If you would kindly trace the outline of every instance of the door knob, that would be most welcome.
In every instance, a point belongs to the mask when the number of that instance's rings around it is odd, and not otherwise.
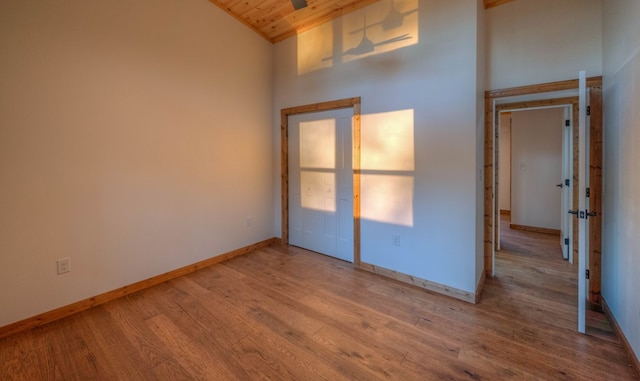
[[[563,184],[561,183],[559,184],[556,185],[556,186],[562,189],[563,188]]]

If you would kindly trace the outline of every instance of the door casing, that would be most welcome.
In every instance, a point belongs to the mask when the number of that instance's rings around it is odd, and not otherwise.
[[[495,204],[498,198],[494,196],[494,189],[498,189],[498,176],[494,176],[494,158],[498,157],[498,152],[493,151],[499,147],[494,147],[494,138],[498,138],[494,130],[494,119],[497,107],[493,105],[497,99],[515,96],[540,94],[544,93],[569,90],[577,90],[579,86],[578,79],[486,91],[485,98],[484,187],[484,261],[485,275],[491,278],[494,274],[494,263],[493,256],[495,245],[497,241],[497,232],[493,223],[499,219],[499,206]],[[589,200],[589,210],[597,213],[598,217],[589,219],[589,268],[590,272],[589,287],[589,300],[595,304],[600,304],[601,274],[601,248],[602,176],[602,76],[587,78],[587,86],[590,102],[590,120],[589,137],[591,146],[589,175],[591,196]],[[574,202],[578,199],[579,181],[576,170],[574,174]],[[577,120],[577,104],[574,108],[574,131],[578,130],[576,124]],[[577,224],[574,224],[574,240],[577,239]],[[574,154],[574,169],[577,169],[578,159]],[[577,241],[574,247],[574,258],[577,258]],[[496,173],[500,170],[496,162]],[[575,140],[578,132],[574,132]]]
[[[288,120],[290,115],[309,113],[347,108],[352,108],[353,112],[352,129],[353,127],[352,142],[353,168],[353,219],[354,239],[353,262],[356,267],[360,267],[361,262],[360,207],[360,195],[361,187],[360,182],[361,166],[360,162],[361,132],[360,118],[361,114],[361,97],[349,98],[282,109],[281,114],[281,230],[281,241],[282,245],[289,245],[289,156],[288,131],[289,127]]]

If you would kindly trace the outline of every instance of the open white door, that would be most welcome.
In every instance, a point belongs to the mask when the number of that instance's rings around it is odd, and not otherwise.
[[[588,241],[587,236],[587,206],[586,189],[589,187],[587,173],[588,164],[587,145],[587,104],[586,71],[579,71],[579,148],[579,177],[580,187],[579,191],[578,224],[579,224],[578,249],[578,331],[582,333],[586,332],[586,312],[587,280],[586,276],[587,264]]]
[[[494,169],[494,176],[497,180],[499,186],[495,188],[495,180],[494,183],[494,196],[497,200],[493,203],[498,206],[496,211],[499,217],[501,215],[500,208],[502,200],[504,196],[500,191],[504,178],[503,171],[506,169],[500,166],[501,162],[502,149],[505,148],[501,146],[502,141],[502,137],[501,133],[502,129],[502,120],[503,115],[500,111],[498,115],[494,147],[498,147],[499,154],[495,156]],[[496,241],[494,245],[494,251],[501,251],[501,224],[500,217],[495,220],[494,234]],[[494,148],[494,153],[497,151]]]
[[[573,208],[573,124],[573,106],[565,106],[565,126],[563,130],[562,156],[563,156],[561,185],[562,191],[561,225],[562,229],[560,238],[563,251],[563,257],[573,263],[573,215],[567,212]]]

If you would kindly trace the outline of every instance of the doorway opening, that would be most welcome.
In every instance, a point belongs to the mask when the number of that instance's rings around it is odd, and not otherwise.
[[[500,258],[499,246],[500,238],[499,174],[500,168],[497,161],[500,151],[498,142],[499,134],[495,125],[499,107],[507,107],[524,109],[534,107],[546,107],[563,104],[573,104],[573,122],[578,122],[578,108],[574,99],[568,99],[576,96],[579,88],[579,79],[490,91],[485,92],[485,224],[484,233],[485,243],[485,272],[488,277],[494,277],[496,258]],[[601,77],[594,77],[585,80],[589,106],[582,109],[590,111],[589,123],[582,123],[582,128],[588,128],[584,136],[588,137],[591,149],[580,153],[588,152],[586,163],[591,163],[585,174],[580,178],[578,171],[574,171],[572,182],[574,188],[573,195],[577,197],[581,181],[587,181],[590,187],[590,193],[584,213],[589,215],[587,234],[582,233],[582,238],[589,241],[589,251],[584,262],[579,266],[587,266],[591,273],[588,281],[589,299],[593,305],[598,305],[600,301],[601,196],[602,126]],[[577,263],[577,227],[570,242],[574,247],[568,254],[574,254]],[[580,126],[574,125],[573,144],[578,147],[577,133]],[[576,203],[579,198],[574,196],[572,212],[579,212]],[[578,156],[574,156],[574,168],[578,166]],[[578,271],[573,270],[575,279]]]
[[[577,109],[578,97],[569,97],[538,101],[507,103],[496,105],[496,135],[495,148],[498,153],[496,157],[496,182],[499,186],[495,193],[496,203],[499,218],[495,220],[496,238],[495,250],[528,251],[514,240],[518,234],[509,234],[509,245],[503,249],[503,232],[518,230],[552,235],[556,237],[553,247],[559,258],[563,258],[573,263],[573,250],[577,235],[573,233],[571,216],[566,211],[574,208],[574,178],[573,174],[577,169],[573,159],[577,154],[577,146],[573,142],[576,130],[573,126]]]
[[[557,257],[566,259],[573,263],[573,258],[570,254],[571,232],[568,232],[571,220],[566,212],[571,198],[573,146],[570,144],[573,130],[571,115],[572,104],[523,109],[515,108],[509,104],[497,106],[497,131],[500,138],[495,141],[499,152],[498,163],[499,170],[496,174],[500,188],[497,193],[499,213],[500,218],[496,221],[498,233],[496,244],[496,250],[531,252],[512,230],[541,233],[540,238],[549,238],[552,251],[557,253]],[[535,247],[537,242],[527,242]],[[565,100],[554,100],[555,104]],[[556,237],[554,241],[549,235]]]

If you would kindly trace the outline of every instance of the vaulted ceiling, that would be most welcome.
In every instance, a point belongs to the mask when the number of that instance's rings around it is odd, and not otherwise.
[[[321,24],[374,3],[381,0],[306,0],[307,7],[295,10],[291,0],[209,0],[214,4],[221,8],[272,43],[280,41]],[[504,4],[514,0],[483,0],[485,9]]]

